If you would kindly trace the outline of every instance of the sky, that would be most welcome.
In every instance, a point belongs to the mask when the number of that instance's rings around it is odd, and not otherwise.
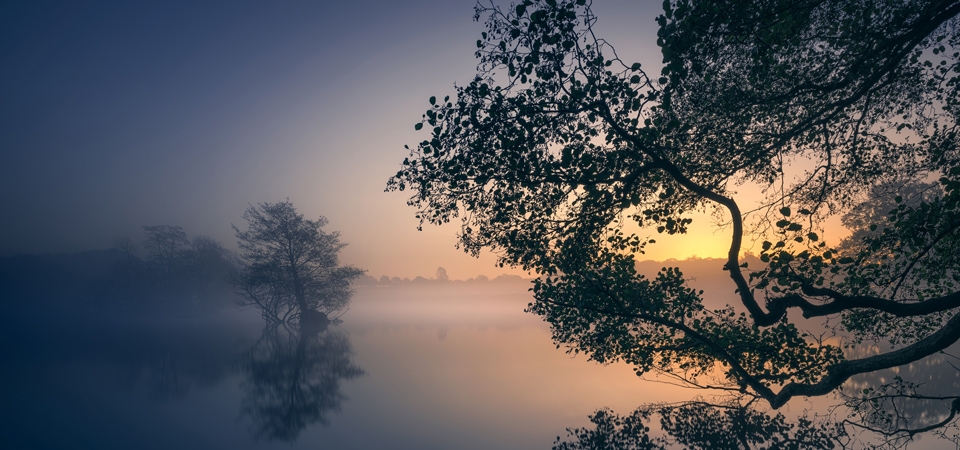
[[[190,236],[206,235],[234,248],[233,223],[243,228],[242,213],[251,204],[289,200],[309,218],[323,215],[330,221],[325,231],[339,231],[346,246],[340,260],[367,269],[370,276],[432,276],[441,265],[453,279],[522,272],[496,267],[493,254],[474,259],[455,248],[456,226],[418,228],[414,209],[405,205],[407,193],[384,193],[385,184],[407,154],[403,146],[421,141],[424,135],[413,130],[432,95],[452,95],[455,81],[465,85],[475,74],[474,46],[484,26],[474,21],[472,0],[223,2],[168,1],[7,2],[0,6],[0,220],[0,254],[70,252],[111,247],[118,238],[142,239],[142,225],[180,225]],[[661,13],[661,1],[594,0],[598,34],[608,39],[622,56],[655,68],[659,64],[655,17]],[[692,236],[661,243],[648,254],[651,259],[722,256],[728,233],[705,227]]]

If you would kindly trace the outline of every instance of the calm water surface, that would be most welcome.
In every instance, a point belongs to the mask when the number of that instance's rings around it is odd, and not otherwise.
[[[359,288],[341,324],[312,335],[282,328],[267,329],[256,311],[225,310],[211,315],[186,314],[149,320],[79,319],[52,326],[35,316],[30,326],[11,318],[0,330],[0,381],[0,449],[96,448],[101,449],[262,449],[272,448],[375,449],[546,449],[570,427],[588,426],[587,416],[603,406],[625,415],[643,403],[692,399],[697,393],[661,383],[638,379],[626,364],[602,366],[554,347],[547,327],[536,317],[522,311],[531,298],[527,283],[448,283]],[[911,375],[939,391],[954,391],[960,386],[957,371],[932,370],[922,361],[881,376]],[[790,404],[782,411],[789,415],[830,404],[828,399]],[[948,443],[922,437],[909,448],[952,448]],[[942,406],[930,410],[943,414]]]
[[[644,403],[691,396],[673,387],[638,380],[629,367],[622,365],[601,366],[554,348],[546,325],[522,310],[531,299],[525,283],[439,283],[393,287],[360,287],[342,323],[312,336],[281,328],[264,331],[263,322],[255,311],[225,311],[214,316],[186,316],[147,321],[82,320],[58,327],[8,327],[4,338],[1,442],[4,448],[140,448],[519,449],[546,448],[569,427],[587,425],[587,415],[603,405],[625,413]]]

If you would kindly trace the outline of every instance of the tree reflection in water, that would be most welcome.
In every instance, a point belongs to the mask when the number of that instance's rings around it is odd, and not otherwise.
[[[820,411],[817,415],[791,419],[764,409],[756,400],[746,401],[748,397],[729,397],[720,401],[700,401],[645,405],[623,417],[608,409],[600,409],[590,416],[591,427],[568,428],[566,440],[556,439],[553,450],[627,450],[689,448],[788,449],[868,448],[889,450],[908,448],[917,436],[927,432],[960,448],[960,429],[954,420],[960,412],[960,385],[960,374],[950,360],[957,358],[948,352],[906,365],[854,377],[838,392],[835,406]]]
[[[903,366],[853,377],[838,394],[849,412],[849,417],[842,422],[850,428],[864,430],[874,433],[886,446],[894,448],[903,447],[919,434],[929,432],[943,440],[951,442],[960,448],[960,427],[954,420],[960,411],[960,373],[956,365],[955,347],[945,352]]]
[[[741,449],[826,449],[835,448],[838,437],[843,435],[843,428],[827,422],[816,422],[803,417],[793,423],[780,413],[773,415],[757,410],[754,400],[743,404],[736,400],[729,400],[724,403],[714,404],[702,401],[695,401],[678,404],[655,404],[643,406],[627,416],[620,416],[607,409],[603,409],[590,416],[593,428],[568,429],[568,441],[562,443],[558,437],[553,450],[627,450],[688,448],[697,449],[718,448]],[[659,427],[663,432],[652,431],[651,422],[655,417],[659,417]]]
[[[241,416],[251,420],[251,430],[254,436],[259,439],[294,441],[303,429],[314,423],[329,424],[328,413],[339,411],[342,402],[345,398],[340,389],[340,381],[356,378],[364,374],[363,370],[353,363],[351,347],[348,338],[340,329],[333,327],[322,330],[308,330],[296,331],[283,326],[265,327],[260,339],[241,357],[240,370],[247,377],[241,387],[244,392],[241,407]]]

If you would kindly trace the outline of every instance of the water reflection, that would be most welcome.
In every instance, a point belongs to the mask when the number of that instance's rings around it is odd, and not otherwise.
[[[364,371],[353,363],[349,338],[339,328],[333,327],[322,330],[294,330],[283,326],[265,327],[259,340],[241,357],[240,370],[246,376],[242,386],[243,395],[241,414],[252,422],[251,431],[256,438],[273,440],[294,441],[303,429],[312,424],[319,423],[325,425],[329,423],[329,413],[338,411],[345,398],[341,391],[341,381],[353,379],[363,375]]]
[[[75,321],[52,332],[39,320],[13,333],[9,327],[0,331],[0,339],[10,337],[0,354],[0,381],[11,388],[0,399],[0,448],[157,448],[289,449],[294,448],[374,448],[432,450],[547,449],[565,427],[589,427],[587,416],[601,406],[624,414],[645,403],[677,402],[693,396],[682,388],[640,381],[625,363],[602,366],[553,348],[549,329],[536,317],[522,312],[530,300],[527,283],[446,283],[433,285],[361,286],[343,323],[309,335],[287,328],[265,329],[257,311],[223,311],[209,315],[144,320]],[[51,423],[57,423],[58,433],[48,433]]]
[[[654,404],[639,408],[629,415],[620,416],[607,409],[601,409],[589,417],[593,427],[568,429],[567,442],[557,437],[553,450],[613,450],[687,448],[723,448],[727,449],[782,448],[818,450],[835,448],[842,430],[834,424],[823,422],[819,423],[803,418],[794,422],[789,420],[782,413],[770,413],[760,410],[755,401],[733,398],[721,403],[702,401],[683,402],[679,404]],[[661,432],[653,430],[658,424]]]
[[[818,400],[819,407],[802,410],[799,415],[769,410],[763,402],[744,396],[723,397],[720,393],[713,399],[671,403],[652,403],[640,407],[628,415],[619,415],[609,408],[600,408],[589,416],[590,427],[568,428],[566,438],[556,438],[553,450],[707,448],[792,448],[803,449],[848,448],[900,449],[907,448],[960,448],[960,428],[955,420],[960,413],[960,374],[956,363],[959,344],[946,351],[906,365],[855,376],[845,383],[836,396],[826,396]],[[855,357],[869,356],[871,348],[850,350]]]
[[[956,442],[960,428],[953,420],[960,410],[960,372],[957,368],[956,345],[946,352],[930,356],[906,365],[856,376],[846,383],[840,393],[840,397],[851,411],[851,417],[858,417],[858,426],[898,440],[908,439],[922,432],[931,432],[936,436]]]
[[[114,361],[120,365],[119,381],[121,385],[145,387],[151,400],[173,400],[186,397],[196,390],[208,389],[225,382],[234,372],[236,354],[249,344],[249,339],[236,329],[222,325],[208,328],[192,327],[170,329],[166,327],[153,325],[134,332],[130,330],[114,330],[102,333],[101,338],[89,343],[90,349],[100,349],[104,357]]]
[[[263,329],[258,317],[228,311],[206,316],[141,320],[81,320],[53,325],[32,324],[3,330],[0,355],[0,384],[10,388],[0,399],[0,448],[158,448],[264,448],[265,443],[254,444],[250,437],[292,444],[306,430],[329,424],[347,398],[342,391],[344,383],[365,373],[355,361],[348,333],[338,326],[308,333],[281,327]],[[58,433],[48,433],[49,423],[58,423]]]

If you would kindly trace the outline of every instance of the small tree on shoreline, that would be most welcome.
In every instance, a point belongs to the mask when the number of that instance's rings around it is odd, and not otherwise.
[[[278,203],[263,203],[249,207],[242,216],[248,223],[247,229],[242,231],[234,225],[243,264],[236,284],[243,299],[240,304],[259,307],[264,318],[268,321],[284,322],[301,316],[309,311],[317,311],[327,314],[343,309],[347,304],[352,293],[349,282],[363,274],[363,270],[350,266],[339,266],[338,253],[346,244],[340,242],[338,232],[326,233],[321,229],[328,221],[322,216],[315,220],[305,219],[288,199]]]

